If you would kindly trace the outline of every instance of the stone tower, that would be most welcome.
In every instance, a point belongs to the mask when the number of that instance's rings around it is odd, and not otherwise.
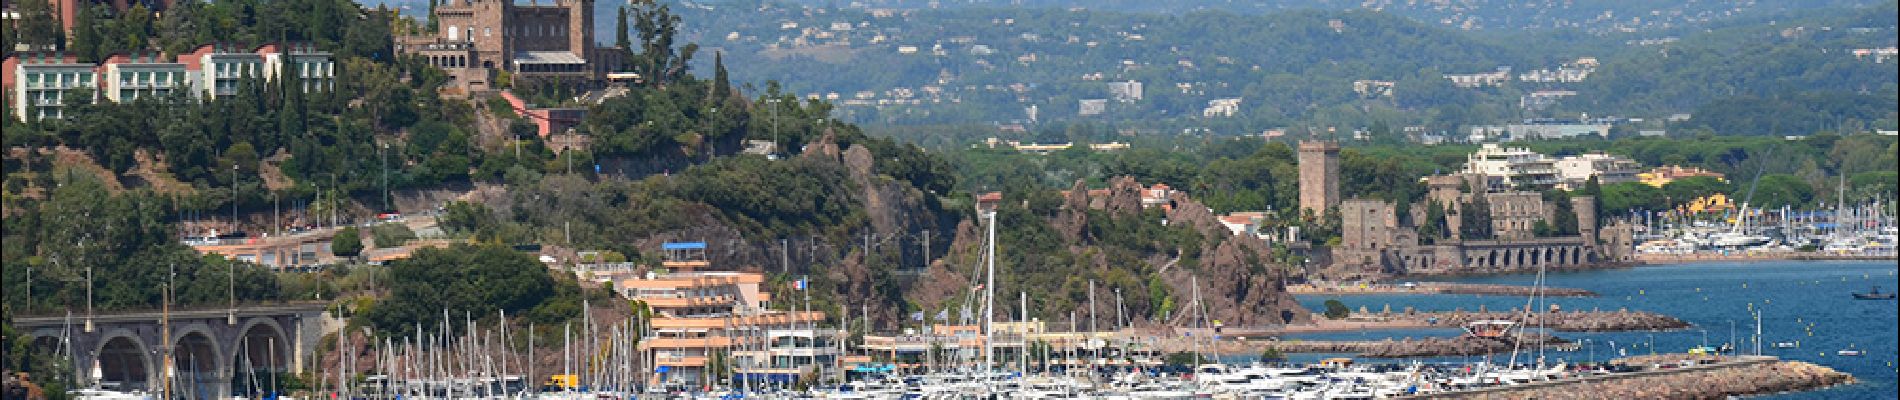
[[[569,51],[584,60],[592,60],[591,53],[594,46],[594,0],[557,0],[558,5],[569,9],[568,16],[568,47]]]
[[[1315,216],[1321,216],[1330,208],[1338,205],[1340,201],[1339,176],[1339,145],[1330,141],[1300,141],[1298,149],[1299,186],[1299,205],[1302,211],[1310,211]]]
[[[1596,204],[1596,199],[1592,196],[1575,196],[1570,199],[1577,221],[1578,232],[1587,245],[1594,246],[1599,243]]]

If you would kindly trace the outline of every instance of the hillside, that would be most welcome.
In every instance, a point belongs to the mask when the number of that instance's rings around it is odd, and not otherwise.
[[[773,80],[795,94],[831,98],[843,118],[920,141],[932,140],[931,127],[1023,124],[1029,127],[1089,124],[1136,132],[1205,132],[1232,135],[1282,128],[1298,133],[1308,127],[1420,126],[1427,132],[1458,132],[1471,125],[1487,125],[1538,117],[1617,116],[1658,119],[1740,96],[1771,97],[1891,93],[1897,79],[1884,62],[1852,55],[1854,50],[1893,47],[1893,3],[1828,3],[1829,8],[1756,8],[1694,24],[1600,33],[1569,25],[1554,29],[1469,32],[1415,19],[1396,5],[1382,11],[1291,8],[1263,14],[1198,11],[1175,13],[1129,12],[1110,6],[1081,9],[954,7],[914,9],[791,7],[781,3],[680,3],[686,37],[744,67],[733,74],[734,81],[760,85]],[[1520,74],[1553,70],[1587,58],[1602,64],[1580,81],[1520,82]],[[1512,69],[1498,87],[1456,88],[1443,75],[1488,73],[1503,67]],[[1523,95],[1538,91],[1573,91],[1577,94],[1544,109],[1522,107]],[[1816,111],[1836,121],[1853,117],[1862,126],[1892,126],[1892,120],[1849,109]],[[1640,5],[1617,2],[1587,2],[1558,13]],[[1360,81],[1392,85],[1389,94],[1355,90]],[[1129,80],[1142,84],[1135,96],[1112,86]],[[1240,99],[1229,115],[1212,102],[1222,99]],[[1497,4],[1472,4],[1470,13],[1499,9]]]

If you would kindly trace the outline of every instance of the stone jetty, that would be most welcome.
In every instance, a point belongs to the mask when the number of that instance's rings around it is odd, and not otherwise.
[[[1529,350],[1544,346],[1557,346],[1571,343],[1563,339],[1541,334],[1524,334],[1520,345],[1515,344],[1516,337],[1494,338],[1464,337],[1438,338],[1413,338],[1360,341],[1255,340],[1224,340],[1209,347],[1200,347],[1199,350],[1232,355],[1256,355],[1269,348],[1285,353],[1341,353],[1373,358],[1395,358],[1479,355],[1505,353],[1514,350]],[[1156,343],[1157,349],[1165,352],[1197,350],[1194,342],[1170,340]]]
[[[1465,312],[1431,313],[1427,315],[1438,318],[1440,324],[1460,326],[1472,321],[1487,320],[1505,320],[1514,321],[1525,327],[1544,326],[1558,331],[1577,332],[1652,331],[1682,329],[1690,326],[1687,322],[1658,313],[1622,309],[1617,311],[1564,311],[1532,313],[1528,315],[1519,312]]]
[[[1534,286],[1437,282],[1419,282],[1406,284],[1380,283],[1315,283],[1288,285],[1288,291],[1294,294],[1348,295],[1401,294],[1457,294],[1511,296],[1528,296],[1539,294],[1549,297],[1595,297],[1599,295],[1589,290],[1573,288],[1545,287],[1540,290]]]
[[[1415,397],[1438,399],[1724,399],[1732,397],[1812,390],[1854,382],[1853,376],[1826,367],[1804,362],[1780,360],[1773,357],[1723,357],[1679,355],[1662,355],[1611,361],[1646,368],[1638,372],[1557,380],[1523,385]],[[1661,368],[1685,360],[1695,360],[1709,358],[1712,363],[1685,367]]]

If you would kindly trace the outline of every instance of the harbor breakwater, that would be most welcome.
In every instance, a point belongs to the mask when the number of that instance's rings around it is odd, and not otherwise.
[[[1418,282],[1420,283],[1402,284],[1376,283],[1372,284],[1331,284],[1321,283],[1288,285],[1288,292],[1298,295],[1356,295],[1379,294],[1466,294],[1479,295],[1522,296],[1541,295],[1549,297],[1597,297],[1596,293],[1584,289],[1549,287],[1538,288],[1534,286],[1437,282]]]
[[[1270,348],[1285,354],[1304,353],[1351,354],[1361,357],[1378,358],[1393,358],[1469,356],[1504,353],[1516,350],[1530,350],[1542,346],[1555,346],[1569,344],[1566,340],[1548,335],[1527,333],[1520,337],[1484,338],[1474,337],[1384,339],[1373,341],[1244,340],[1227,340],[1197,348],[1195,343],[1187,341],[1158,343],[1157,348],[1165,352],[1190,351],[1198,350],[1225,355],[1257,355]]]
[[[1725,399],[1734,397],[1813,390],[1856,382],[1854,377],[1827,367],[1805,362],[1783,360],[1773,357],[1721,357],[1672,354],[1616,360],[1611,362],[1647,368],[1637,372],[1563,379],[1520,385],[1411,397],[1421,399]],[[1713,363],[1669,368],[1684,360],[1701,361],[1706,359]]]

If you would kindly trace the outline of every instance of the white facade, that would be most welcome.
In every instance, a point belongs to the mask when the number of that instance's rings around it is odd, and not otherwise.
[[[1521,186],[1550,187],[1558,184],[1558,173],[1552,160],[1539,153],[1523,148],[1505,148],[1493,143],[1485,143],[1478,151],[1468,155],[1464,173],[1480,174],[1486,177],[1490,186],[1494,189],[1507,189]]]
[[[212,99],[227,97],[236,95],[240,81],[246,77],[262,77],[263,56],[253,53],[213,53],[204,55],[201,59],[200,70],[192,72],[193,83],[201,97]]]
[[[302,49],[292,50],[288,55],[282,52],[270,53],[263,55],[263,76],[268,81],[276,81],[286,59],[295,63],[292,68],[297,74],[304,92],[333,90],[335,81],[335,66],[330,53],[310,51]]]
[[[1119,102],[1130,102],[1142,100],[1144,96],[1142,82],[1130,80],[1123,82],[1108,82],[1110,95]]]
[[[15,87],[11,94],[16,117],[23,121],[41,118],[62,118],[65,101],[78,89],[97,89],[97,79],[92,65],[55,59],[37,60],[22,59],[13,72]]]
[[[1599,184],[1607,184],[1638,181],[1639,164],[1632,160],[1601,153],[1590,153],[1581,155],[1565,157],[1555,162],[1554,166],[1557,170],[1561,185],[1567,189],[1580,188],[1590,177],[1597,177]]]
[[[105,98],[114,102],[129,102],[144,98],[159,98],[170,96],[179,91],[189,90],[190,80],[185,64],[176,63],[145,62],[127,62],[123,63],[110,63],[105,66],[103,92]]]

